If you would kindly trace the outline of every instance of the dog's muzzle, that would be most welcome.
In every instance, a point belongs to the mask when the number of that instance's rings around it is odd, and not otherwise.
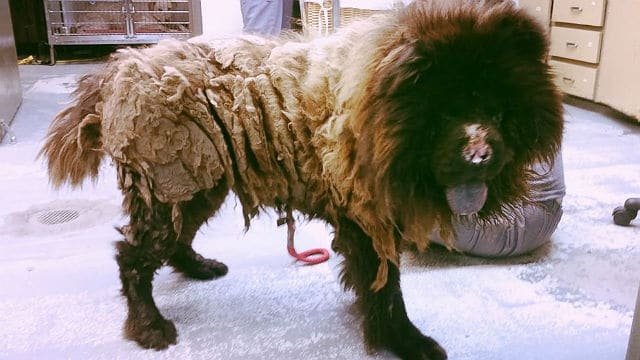
[[[488,142],[488,130],[479,124],[473,124],[465,126],[465,134],[468,140],[462,151],[462,155],[463,159],[472,165],[481,165],[490,161],[493,153],[492,149]]]
[[[458,185],[447,188],[446,193],[446,197],[450,207],[453,212],[458,215],[470,215],[478,212],[482,209],[487,198],[488,189],[485,183],[479,179],[476,181],[471,181]],[[493,150],[488,140],[489,131],[483,126],[479,124],[469,124],[464,127],[464,133],[468,141],[462,149],[462,158],[470,168],[478,168],[488,164],[492,160]]]

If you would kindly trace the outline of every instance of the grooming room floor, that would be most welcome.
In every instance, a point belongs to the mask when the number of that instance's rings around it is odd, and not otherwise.
[[[229,265],[230,273],[219,281],[190,281],[164,267],[154,280],[154,295],[161,312],[176,323],[180,343],[163,352],[145,351],[120,336],[126,305],[121,297],[113,243],[119,237],[114,227],[127,221],[120,211],[121,197],[116,187],[114,168],[105,160],[101,179],[95,184],[86,183],[82,189],[51,190],[42,162],[35,158],[52,117],[69,101],[75,78],[100,64],[58,64],[54,66],[21,65],[24,101],[0,149],[0,359],[392,359],[386,351],[367,356],[352,307],[353,295],[342,291],[337,279],[339,259],[333,252],[330,262],[315,266],[297,266],[286,252],[286,229],[277,227],[275,214],[266,214],[255,220],[250,231],[244,234],[240,210],[231,196],[220,214],[199,232],[194,244],[196,249]],[[627,227],[615,226],[611,218],[612,209],[629,197],[640,196],[640,126],[610,117],[606,113],[566,104],[566,130],[563,150],[567,195],[564,201],[564,216],[549,246],[523,257],[497,260],[472,258],[435,248],[425,255],[405,254],[402,284],[410,316],[421,330],[439,340],[453,360],[543,359],[610,360],[624,359],[640,276],[640,223]],[[297,248],[330,247],[331,232],[321,222],[298,223]]]

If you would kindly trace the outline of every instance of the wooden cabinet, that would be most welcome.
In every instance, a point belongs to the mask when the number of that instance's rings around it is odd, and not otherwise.
[[[566,93],[591,100],[595,100],[597,78],[605,11],[605,0],[555,0],[552,7],[551,20],[551,47],[552,65],[557,74],[556,83],[559,88]]]
[[[640,23],[638,19],[640,12],[640,0],[611,0],[607,6],[606,22],[603,40],[595,98],[596,102],[602,103],[633,117],[640,120]]]
[[[607,105],[640,121],[640,25],[636,15],[640,13],[640,1],[636,0],[546,0],[519,0],[519,4],[542,22],[550,26],[550,63],[556,76],[555,81],[558,87],[565,93]]]

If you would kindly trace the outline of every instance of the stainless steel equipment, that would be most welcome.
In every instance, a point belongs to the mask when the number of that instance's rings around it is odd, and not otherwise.
[[[8,0],[0,0],[0,142],[8,130],[8,127],[12,120],[22,100],[22,94],[17,62],[17,57]]]
[[[155,43],[165,37],[186,38],[202,34],[202,22],[200,0],[96,0],[44,0],[49,42],[52,62],[54,64],[54,45],[106,44],[136,44]]]

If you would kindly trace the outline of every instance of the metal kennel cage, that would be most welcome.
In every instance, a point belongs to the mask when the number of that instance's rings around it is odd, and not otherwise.
[[[51,63],[55,62],[54,45],[120,44],[144,44],[155,43],[165,37],[182,38],[188,38],[202,33],[202,24],[200,0],[161,0],[157,1],[147,0],[43,0],[45,9],[51,58]]]

